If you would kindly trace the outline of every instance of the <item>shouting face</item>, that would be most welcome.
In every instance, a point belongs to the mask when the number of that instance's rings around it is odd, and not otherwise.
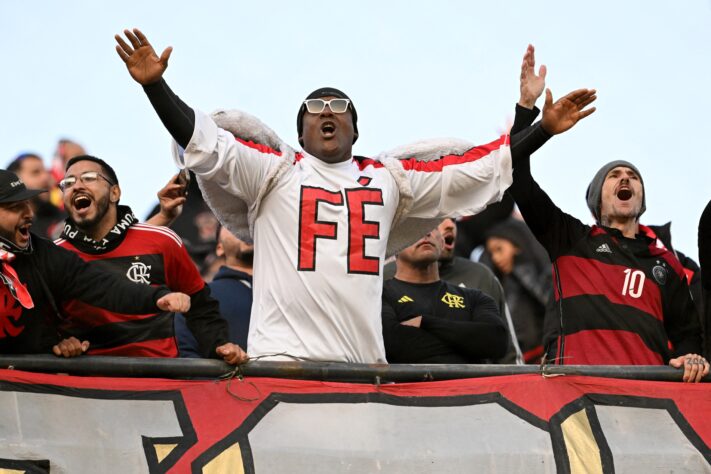
[[[642,207],[644,190],[640,178],[632,169],[622,166],[614,168],[608,172],[602,185],[600,209],[601,218],[601,222],[608,222],[614,220],[637,219],[640,213]]]
[[[306,110],[303,117],[303,145],[306,152],[328,163],[335,163],[347,160],[352,157],[352,145],[354,141],[355,135],[350,106],[344,113],[334,113],[328,105],[319,113],[311,113]],[[336,97],[329,96],[322,99],[327,101]]]
[[[120,190],[118,186],[110,182],[99,164],[91,161],[78,161],[66,170],[65,179],[72,185],[66,184],[64,190],[64,205],[70,217],[78,227],[85,230],[93,228],[100,224],[106,217],[112,203],[117,203],[120,197]]]
[[[9,241],[14,243],[18,248],[25,248],[29,245],[30,237],[29,231],[34,214],[29,200],[20,201],[0,204],[0,236]]]

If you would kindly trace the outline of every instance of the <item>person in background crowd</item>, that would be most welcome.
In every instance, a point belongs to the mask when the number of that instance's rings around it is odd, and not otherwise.
[[[201,354],[205,357],[219,357],[230,363],[239,363],[246,359],[245,353],[236,345],[229,342],[227,323],[219,316],[219,308],[186,252],[179,237],[166,228],[138,223],[130,208],[119,204],[121,191],[115,171],[101,159],[86,154],[69,160],[64,179],[59,183],[64,192],[64,203],[69,215],[58,245],[79,255],[82,259],[133,282],[148,285],[162,284],[190,295],[192,303],[190,311],[186,313],[187,323],[199,342]],[[136,317],[103,310],[83,301],[67,301],[62,308],[72,316],[62,323],[65,331],[91,343],[90,353],[107,355],[177,357],[178,351],[174,335],[173,314],[152,312]]]
[[[141,85],[161,120],[185,154],[178,162],[192,171],[213,194],[206,196],[217,216],[241,239],[257,238],[255,258],[255,308],[250,321],[249,352],[256,356],[370,363],[386,361],[379,315],[382,290],[382,260],[388,253],[389,238],[404,246],[416,235],[409,223],[425,232],[432,220],[454,215],[474,214],[501,197],[509,181],[508,157],[522,146],[533,152],[540,142],[521,132],[521,138],[504,136],[483,147],[462,146],[456,153],[440,145],[429,144],[440,159],[425,162],[414,159],[385,158],[381,161],[353,156],[353,144],[359,138],[355,106],[347,95],[334,88],[319,88],[307,96],[297,113],[297,132],[303,151],[294,151],[264,126],[248,119],[254,138],[245,140],[241,133],[219,128],[212,118],[189,107],[172,92],[163,77],[172,49],[168,47],[159,57],[141,31],[123,30],[127,40],[116,34],[116,50],[132,78]],[[562,133],[588,114],[577,107],[589,91],[581,89],[543,110],[553,133]]]
[[[698,247],[699,259],[701,271],[702,300],[701,308],[703,308],[703,320],[707,337],[705,340],[705,353],[706,357],[711,357],[711,272],[711,202],[710,200],[703,212],[699,222],[698,237]]]
[[[0,169],[0,282],[0,353],[9,354],[54,353],[58,356],[70,357],[80,355],[88,349],[88,342],[60,335],[59,324],[66,316],[59,310],[63,302],[72,299],[85,302],[106,310],[128,314],[143,314],[156,311],[187,311],[190,307],[190,297],[181,293],[172,293],[165,287],[136,285],[86,263],[75,255],[30,232],[34,213],[29,201],[47,189],[30,189],[12,172]]]
[[[507,326],[507,330],[511,340],[505,355],[495,362],[508,364],[523,363],[523,357],[519,348],[513,323],[506,302],[504,291],[499,281],[492,271],[484,265],[455,255],[454,249],[457,236],[457,228],[453,219],[448,218],[443,220],[438,229],[443,239],[439,262],[439,278],[460,287],[476,289],[491,297],[497,304],[499,315]],[[386,281],[394,277],[396,270],[396,263],[392,261],[385,265],[383,272]]]
[[[550,264],[544,250],[536,240],[523,222],[510,218],[487,230],[486,250],[482,260],[491,266],[501,281],[521,349],[526,363],[539,364],[544,353],[542,344],[544,319],[553,297]]]
[[[396,260],[397,271],[395,277],[385,282],[382,299],[383,333],[387,358],[390,363],[480,363],[487,359],[499,359],[506,353],[508,345],[508,333],[498,313],[498,308],[494,300],[479,290],[456,286],[439,278],[438,263],[443,245],[443,240],[439,230],[435,229],[411,246],[398,253]]]
[[[646,207],[643,182],[639,170],[631,163],[620,160],[607,163],[594,176],[586,193],[586,201],[598,224],[591,227],[560,210],[534,180],[530,171],[530,157],[521,154],[514,157],[514,181],[509,191],[514,198],[527,225],[547,251],[554,267],[554,284],[558,313],[544,329],[546,358],[555,363],[580,364],[650,365],[667,363],[674,367],[684,367],[683,381],[697,382],[709,372],[708,362],[698,354],[701,350],[701,332],[683,269],[675,255],[668,250],[659,239],[649,237],[638,221]],[[543,140],[548,136],[547,127],[536,128]],[[546,106],[553,99],[547,91]],[[525,110],[517,111],[517,115],[524,115]],[[536,110],[528,111],[535,118]]]
[[[7,170],[14,173],[31,189],[50,189],[53,184],[52,178],[41,157],[34,153],[23,153],[18,156],[8,165]],[[31,199],[34,215],[33,232],[41,237],[48,238],[58,235],[60,225],[66,216],[62,209],[51,202],[49,192],[42,192]]]
[[[242,347],[247,347],[247,339],[252,301],[252,283],[254,246],[239,239],[222,226],[218,226],[216,233],[217,237],[216,254],[222,264],[213,280],[209,285],[213,296],[219,303],[221,316],[228,321],[230,330],[229,339]],[[200,357],[195,338],[189,331],[185,323],[185,318],[181,315],[176,315],[175,323],[178,342],[181,357]]]

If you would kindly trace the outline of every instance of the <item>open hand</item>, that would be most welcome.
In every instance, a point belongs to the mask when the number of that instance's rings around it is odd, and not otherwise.
[[[53,352],[56,356],[68,358],[79,356],[86,352],[91,344],[87,341],[81,342],[73,336],[63,340],[56,345],[53,346]]]
[[[124,34],[131,44],[127,44],[120,35],[114,35],[117,42],[116,50],[118,54],[125,63],[130,74],[137,82],[143,85],[147,85],[159,81],[167,68],[169,58],[172,52],[172,47],[166,48],[159,58],[143,33],[135,27],[132,32],[128,29],[124,30]]]
[[[592,89],[579,89],[570,93],[559,99],[554,104],[550,89],[546,89],[546,98],[543,110],[542,126],[545,131],[552,135],[563,133],[573,127],[576,123],[594,112],[596,108],[585,109],[584,108],[596,100],[596,90]]]
[[[190,310],[191,303],[190,296],[183,293],[174,292],[166,295],[157,300],[156,305],[160,310],[170,312],[180,312],[184,313]]]
[[[547,73],[547,69],[545,65],[540,66],[538,76],[535,72],[535,50],[533,46],[529,44],[521,65],[520,86],[520,94],[519,105],[528,109],[532,109],[535,105],[536,100],[540,97],[545,87],[545,78]]]
[[[245,351],[241,349],[238,345],[231,343],[227,343],[216,348],[216,353],[227,363],[231,365],[237,365],[246,362],[249,358]]]

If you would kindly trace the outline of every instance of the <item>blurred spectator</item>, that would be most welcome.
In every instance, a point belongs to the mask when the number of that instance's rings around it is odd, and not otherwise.
[[[704,325],[706,329],[705,333],[706,337],[705,341],[705,356],[711,359],[711,257],[711,201],[709,201],[700,218],[698,233],[698,246],[703,294],[701,301],[702,314],[704,315]]]
[[[454,255],[454,244],[457,238],[457,228],[453,219],[443,219],[438,229],[443,238],[443,246],[439,261],[439,277],[443,280],[461,287],[476,289],[493,298],[497,304],[500,316],[506,325],[511,339],[506,354],[496,362],[506,364],[523,363],[523,357],[519,348],[514,327],[501,284],[492,271],[485,265]],[[396,270],[396,265],[394,261],[386,264],[383,271],[385,280],[393,278]]]
[[[544,317],[553,295],[550,263],[544,249],[540,246],[524,223],[513,218],[509,218],[495,226],[487,232],[486,251],[482,260],[493,268],[502,285],[525,362],[539,364],[544,351],[542,343]]]
[[[496,301],[480,291],[457,286],[439,279],[438,262],[443,244],[441,234],[435,229],[417,242],[399,253],[396,260],[397,271],[394,279],[387,280],[384,284],[382,314],[386,356],[389,363],[479,363],[486,359],[499,359],[506,353],[508,342],[506,327],[499,316]]]
[[[64,212],[50,201],[50,192],[42,192],[30,200],[35,216],[33,226],[33,232],[37,235],[47,238],[56,237],[61,230],[61,224],[66,216]],[[53,184],[51,176],[40,156],[33,153],[23,153],[18,156],[9,164],[7,169],[15,174],[31,189],[40,189],[49,190]]]
[[[219,303],[221,315],[229,322],[229,339],[242,347],[247,347],[247,340],[252,302],[252,280],[254,249],[253,245],[243,242],[222,226],[218,226],[217,237],[216,255],[223,264],[209,285],[213,296]],[[176,333],[181,357],[200,357],[197,347],[197,342],[186,326],[184,315],[178,314],[175,319]]]
[[[88,349],[88,342],[70,338],[62,340],[58,326],[63,317],[58,308],[65,301],[72,299],[85,302],[106,310],[129,314],[142,314],[158,310],[183,311],[188,309],[190,300],[187,296],[169,292],[165,287],[152,287],[133,284],[86,263],[72,253],[60,248],[30,232],[33,215],[30,199],[45,191],[44,189],[28,189],[14,173],[0,169],[0,282],[0,354],[50,353],[67,357],[80,355]]]
[[[93,156],[84,155],[68,160],[65,178],[60,183],[64,193],[65,207],[69,215],[61,238],[57,244],[76,253],[83,259],[134,282],[147,285],[162,284],[191,296],[191,309],[186,314],[190,329],[199,341],[201,354],[205,357],[221,357],[231,363],[241,361],[245,356],[239,347],[227,342],[228,333],[227,324],[219,315],[219,308],[186,252],[179,237],[167,228],[138,223],[130,208],[119,204],[121,192],[115,172],[107,163]],[[69,301],[63,308],[71,315],[62,326],[67,332],[91,343],[90,353],[109,355],[167,357],[178,357],[178,351],[174,333],[173,314],[164,312],[132,317],[103,310],[85,302]]]

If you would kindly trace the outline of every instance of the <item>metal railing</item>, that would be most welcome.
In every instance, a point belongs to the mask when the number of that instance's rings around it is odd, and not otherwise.
[[[239,367],[238,372],[245,377],[259,377],[363,383],[415,382],[526,374],[539,374],[543,376],[574,375],[655,381],[682,381],[683,371],[667,366],[622,366],[618,365],[602,366],[576,365],[485,365],[463,364],[362,364],[319,362],[287,362],[251,361]],[[35,372],[116,377],[147,377],[181,379],[214,379],[235,372],[235,368],[219,360],[201,359],[180,359],[85,356],[69,359],[60,358],[50,355],[0,355],[0,368]],[[704,377],[703,382],[711,382],[711,375]]]

